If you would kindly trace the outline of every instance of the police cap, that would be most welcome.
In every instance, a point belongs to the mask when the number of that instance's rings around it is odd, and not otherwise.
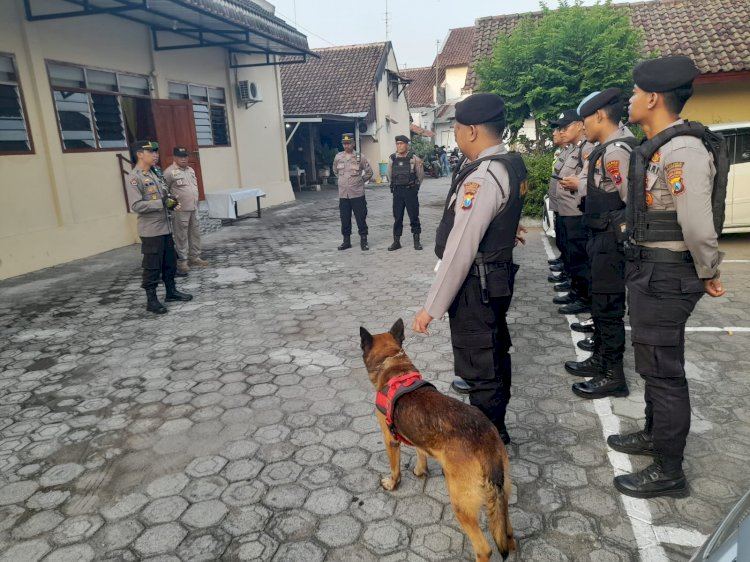
[[[671,56],[643,61],[635,67],[633,74],[634,83],[641,89],[647,92],[666,92],[691,83],[700,73],[692,59],[686,56]]]
[[[562,128],[566,127],[572,123],[582,120],[576,109],[568,109],[560,113],[558,117],[554,120],[550,121],[550,125],[554,128]]]
[[[398,142],[408,143],[411,141],[410,140],[407,136],[403,135],[399,135],[395,137],[395,141]]]
[[[187,157],[189,156],[189,152],[187,148],[183,147],[179,146],[181,147],[175,147],[173,150],[173,155],[179,157]]]
[[[505,119],[505,104],[503,98],[496,94],[490,93],[477,93],[469,96],[455,105],[455,117],[456,121],[464,125],[475,125],[484,123],[501,121]]]
[[[598,92],[584,100],[577,110],[581,118],[585,118],[593,114],[600,109],[608,106],[620,104],[622,92],[620,88],[609,88],[602,91]]]
[[[155,150],[151,141],[145,141],[143,140],[134,142],[130,145],[130,149],[133,153],[137,153],[143,151],[151,151],[158,150],[158,144]]]
[[[353,143],[354,141],[354,135],[351,133],[344,133],[346,134],[342,134],[341,140],[342,144],[345,143]]]

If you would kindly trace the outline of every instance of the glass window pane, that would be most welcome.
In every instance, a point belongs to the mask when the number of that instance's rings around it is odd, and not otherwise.
[[[124,74],[118,74],[119,86],[119,90],[121,93],[133,95],[149,95],[150,91],[147,77],[141,76],[136,76]]]
[[[226,114],[226,107],[214,105],[210,109],[211,123],[214,145],[229,145],[229,135]]]
[[[95,120],[100,148],[115,148],[126,147],[127,143],[120,108],[119,100],[117,96],[92,94],[92,98]]]
[[[88,89],[110,91],[117,91],[117,81],[115,73],[90,69],[86,69],[86,72]]]
[[[201,146],[213,146],[213,139],[211,127],[211,120],[208,107],[207,105],[193,103],[194,117],[198,143]]]
[[[168,82],[169,94],[169,99],[182,99],[184,100],[189,99],[188,90],[188,85],[174,82]]]
[[[0,55],[0,81],[6,81],[13,82],[17,81],[14,63],[13,59],[11,57]]]
[[[203,102],[207,102],[208,100],[207,88],[203,86],[190,85],[189,88],[190,98],[194,101]]]
[[[50,81],[53,86],[80,88],[86,88],[85,80],[83,68],[58,64],[50,63],[48,67],[49,73]]]
[[[739,133],[736,138],[735,161],[736,164],[750,162],[750,133]]]
[[[209,102],[223,104],[225,103],[225,96],[223,88],[208,88]]]
[[[64,91],[54,91],[54,97],[64,149],[96,148],[95,138],[92,128],[88,94],[84,93]]]
[[[7,152],[30,152],[31,148],[26,127],[25,121],[17,88],[14,86],[0,85],[0,153]]]

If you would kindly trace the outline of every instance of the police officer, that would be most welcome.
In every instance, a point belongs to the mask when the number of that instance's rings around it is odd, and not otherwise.
[[[362,251],[369,250],[368,241],[368,229],[366,221],[367,209],[364,187],[366,182],[372,178],[373,172],[365,156],[354,152],[354,136],[348,133],[341,136],[344,150],[335,156],[333,164],[333,173],[338,177],[339,206],[342,228],[343,242],[337,249],[342,250],[351,248],[351,235],[352,229],[351,216],[354,212],[360,238],[360,246]]]
[[[623,370],[623,358],[625,343],[624,315],[625,311],[625,289],[624,276],[625,258],[622,248],[625,229],[625,210],[628,187],[628,168],[631,150],[638,142],[627,127],[620,123],[624,108],[621,89],[610,88],[590,95],[577,110],[583,119],[586,137],[589,141],[599,143],[590,155],[586,172],[587,182],[583,222],[591,233],[587,248],[591,271],[591,306],[594,323],[593,356],[583,361],[569,361],[565,363],[565,369],[573,375],[594,377],[588,381],[574,384],[572,388],[576,395],[591,399],[609,396],[627,396],[629,392]]]
[[[189,266],[200,267],[206,267],[209,263],[201,258],[201,242],[200,225],[197,212],[199,196],[198,184],[195,172],[188,164],[189,152],[186,147],[175,147],[173,151],[174,161],[164,172],[164,179],[170,196],[179,202],[172,213],[173,223],[173,234],[178,257],[177,268],[179,272],[189,272]]]
[[[159,314],[167,313],[167,308],[157,299],[156,290],[160,276],[166,287],[166,301],[192,301],[192,295],[178,291],[175,284],[176,255],[170,222],[169,211],[177,206],[177,201],[169,196],[165,185],[152,169],[155,159],[152,143],[148,141],[138,141],[130,146],[137,159],[136,165],[127,177],[127,195],[129,208],[138,214],[138,231],[142,244],[143,287],[147,296],[147,311]]]
[[[421,228],[419,217],[419,211],[418,190],[424,178],[424,170],[422,160],[409,151],[410,139],[404,135],[395,136],[396,144],[396,152],[389,157],[387,175],[391,183],[391,191],[393,195],[393,208],[394,222],[393,233],[394,239],[392,245],[387,248],[390,252],[401,248],[400,240],[403,230],[403,218],[405,208],[408,213],[415,250],[423,250],[420,240]]]
[[[557,122],[556,121],[549,123],[553,128],[553,144],[558,147],[555,153],[552,174],[549,181],[548,195],[550,204],[550,209],[553,213],[554,220],[555,240],[556,247],[560,253],[559,257],[554,259],[548,260],[548,264],[553,267],[555,271],[561,271],[562,275],[554,277],[557,283],[553,288],[557,291],[570,291],[570,286],[568,273],[564,269],[566,264],[565,249],[563,230],[560,217],[558,210],[558,181],[561,179],[560,172],[566,160],[568,154],[572,146],[565,143]]]
[[[441,261],[424,306],[415,316],[412,329],[425,335],[431,320],[449,313],[455,370],[468,384],[470,403],[478,407],[495,426],[506,444],[511,441],[505,426],[505,414],[510,395],[511,374],[510,339],[506,316],[511,300],[516,270],[512,258],[525,193],[527,189],[526,170],[520,155],[507,152],[502,140],[506,122],[503,98],[492,93],[477,93],[456,104],[454,130],[457,143],[465,157],[454,174],[441,222],[437,230],[435,251]]]
[[[685,323],[704,292],[715,298],[725,294],[719,275],[718,235],[723,218],[723,197],[712,201],[712,194],[726,177],[728,162],[725,151],[709,152],[701,139],[713,137],[703,126],[683,122],[679,115],[693,91],[692,82],[700,73],[690,57],[676,56],[647,60],[634,69],[634,87],[629,109],[630,121],[641,125],[648,140],[631,153],[628,228],[631,234],[630,245],[626,247],[626,279],[636,370],[645,380],[645,428],[635,433],[609,436],[608,444],[619,452],[655,456],[653,464],[640,471],[615,477],[614,485],[622,494],[642,498],[667,495],[684,496],[690,492],[681,466],[690,422],[690,401],[684,367]]]
[[[585,178],[582,187],[579,175],[586,165],[587,159],[594,145],[586,140],[583,129],[583,123],[576,109],[570,109],[563,112],[556,123],[561,133],[563,140],[574,146],[566,155],[565,162],[559,174],[562,178],[558,183],[558,206],[568,261],[567,266],[571,279],[571,288],[569,293],[563,296],[554,298],[553,303],[563,305],[557,310],[564,314],[576,314],[590,311],[590,270],[586,248],[588,233],[582,222],[581,199],[583,195],[581,187],[585,188]]]

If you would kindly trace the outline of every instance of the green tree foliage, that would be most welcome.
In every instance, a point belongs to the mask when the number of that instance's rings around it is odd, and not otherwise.
[[[410,150],[416,155],[424,160],[427,156],[433,153],[435,148],[434,144],[428,139],[420,136],[419,136],[413,136],[411,139]]]
[[[554,156],[553,152],[549,151],[541,154],[523,154],[524,162],[527,168],[528,176],[528,191],[524,201],[523,215],[525,216],[538,218],[542,216],[544,204],[543,203],[544,196],[547,192],[553,164]]]
[[[476,69],[480,82],[479,90],[494,92],[505,98],[508,126],[513,140],[527,118],[533,115],[537,122],[537,139],[542,135],[549,138],[549,129],[540,131],[540,122],[556,117],[563,109],[574,107],[589,93],[609,87],[621,87],[627,95],[632,86],[632,69],[641,57],[642,33],[631,26],[627,9],[614,7],[610,1],[585,8],[578,0],[571,2],[562,0],[558,9],[553,10],[542,4],[542,17],[526,16],[510,35],[500,34],[492,56],[478,63]],[[544,147],[543,138],[536,148]]]

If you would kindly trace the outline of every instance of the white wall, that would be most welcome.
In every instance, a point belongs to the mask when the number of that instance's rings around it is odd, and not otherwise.
[[[446,67],[445,78],[442,84],[446,92],[446,102],[458,100],[464,97],[461,92],[464,86],[468,70],[468,66]]]

